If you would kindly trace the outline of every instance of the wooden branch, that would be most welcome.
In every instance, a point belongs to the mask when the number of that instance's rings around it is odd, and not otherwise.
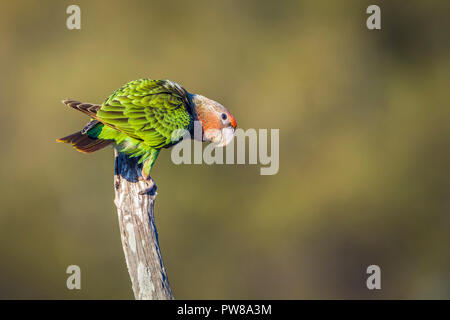
[[[143,180],[141,173],[142,166],[137,164],[137,160],[115,151],[115,203],[117,208],[122,244],[135,298],[139,300],[171,300],[173,297],[161,255],[154,215],[154,203],[156,195],[156,186],[153,180]],[[147,194],[140,194],[145,190],[149,190]]]

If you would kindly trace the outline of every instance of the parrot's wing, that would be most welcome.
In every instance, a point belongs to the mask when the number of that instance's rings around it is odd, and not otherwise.
[[[149,146],[155,148],[159,148],[171,145],[181,139],[184,130],[190,130],[193,122],[192,107],[188,97],[188,93],[179,85],[167,80],[157,80],[143,79],[141,80],[131,81],[111,95],[97,112],[96,118],[103,123],[125,133],[133,138],[142,140]]]

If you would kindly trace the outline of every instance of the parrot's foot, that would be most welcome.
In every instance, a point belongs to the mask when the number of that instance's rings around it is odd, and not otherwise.
[[[141,179],[146,182],[151,181],[152,185],[152,186],[143,190],[139,192],[139,195],[146,195],[155,196],[156,194],[157,187],[155,182],[150,178],[144,179],[146,178]]]

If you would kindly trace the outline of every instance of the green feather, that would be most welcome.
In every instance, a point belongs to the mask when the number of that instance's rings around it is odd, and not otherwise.
[[[174,134],[176,139],[172,141],[173,132],[179,132],[190,131],[193,125],[192,107],[189,98],[189,93],[177,84],[167,80],[160,80],[142,79],[129,82],[114,92],[103,104],[97,112],[96,117],[103,125],[91,129],[88,134],[102,139],[115,141],[120,152],[124,152],[134,157],[141,157],[140,162],[144,163],[143,168],[143,173],[148,176],[161,148],[170,146],[178,142],[182,138],[181,134]]]

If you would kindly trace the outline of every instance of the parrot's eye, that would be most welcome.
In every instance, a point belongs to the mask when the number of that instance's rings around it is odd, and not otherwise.
[[[223,113],[222,112],[221,116],[223,120],[226,120],[227,118],[227,114]]]

